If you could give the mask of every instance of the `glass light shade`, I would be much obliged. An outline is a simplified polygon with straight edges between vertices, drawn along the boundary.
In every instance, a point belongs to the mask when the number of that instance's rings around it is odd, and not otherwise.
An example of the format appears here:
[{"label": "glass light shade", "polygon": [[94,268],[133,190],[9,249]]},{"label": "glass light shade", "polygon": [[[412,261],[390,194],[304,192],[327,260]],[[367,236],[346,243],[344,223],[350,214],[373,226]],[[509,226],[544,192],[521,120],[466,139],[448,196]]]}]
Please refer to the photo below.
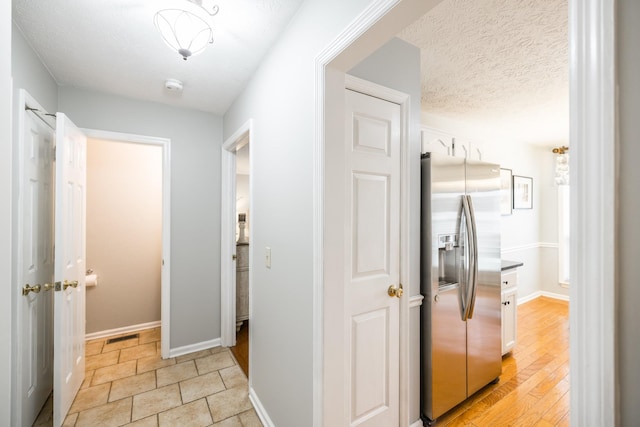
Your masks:
[{"label": "glass light shade", "polygon": [[566,153],[562,154],[559,154],[556,158],[555,177],[555,181],[557,185],[569,185],[569,155]]},{"label": "glass light shade", "polygon": [[190,56],[200,53],[206,48],[207,44],[213,43],[213,32],[211,27],[206,21],[190,12],[178,9],[167,9],[158,11],[153,19],[156,27],[161,34],[166,44],[181,55],[185,61]]}]

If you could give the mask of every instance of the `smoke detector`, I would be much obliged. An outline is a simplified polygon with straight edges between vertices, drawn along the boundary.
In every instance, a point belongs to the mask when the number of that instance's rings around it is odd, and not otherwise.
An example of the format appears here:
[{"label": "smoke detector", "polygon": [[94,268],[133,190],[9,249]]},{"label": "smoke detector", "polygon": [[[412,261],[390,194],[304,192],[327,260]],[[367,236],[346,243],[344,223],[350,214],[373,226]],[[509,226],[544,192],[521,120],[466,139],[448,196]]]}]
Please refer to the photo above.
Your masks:
[{"label": "smoke detector", "polygon": [[167,79],[165,82],[165,87],[168,91],[173,92],[181,92],[183,88],[183,83],[180,81],[176,79]]}]

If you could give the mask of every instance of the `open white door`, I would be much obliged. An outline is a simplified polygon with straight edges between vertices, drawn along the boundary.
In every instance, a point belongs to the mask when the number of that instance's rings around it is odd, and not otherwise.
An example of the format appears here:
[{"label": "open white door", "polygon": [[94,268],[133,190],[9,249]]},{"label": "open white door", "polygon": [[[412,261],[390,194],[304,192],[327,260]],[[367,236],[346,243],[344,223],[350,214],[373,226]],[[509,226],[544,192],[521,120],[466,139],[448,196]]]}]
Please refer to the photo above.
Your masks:
[{"label": "open white door", "polygon": [[83,381],[85,372],[85,308],[86,196],[86,137],[63,113],[57,113],[56,140],[56,187],[55,210],[55,263],[54,334],[54,427],[61,426]]},{"label": "open white door", "polygon": [[15,361],[16,389],[12,392],[17,397],[13,425],[22,426],[31,426],[52,390],[53,372],[53,345],[52,341],[53,305],[52,285],[54,272],[53,249],[53,152],[55,132],[43,110],[25,91],[20,91],[20,129],[18,194],[19,198],[17,272],[17,283],[22,288],[17,303],[17,356]]}]

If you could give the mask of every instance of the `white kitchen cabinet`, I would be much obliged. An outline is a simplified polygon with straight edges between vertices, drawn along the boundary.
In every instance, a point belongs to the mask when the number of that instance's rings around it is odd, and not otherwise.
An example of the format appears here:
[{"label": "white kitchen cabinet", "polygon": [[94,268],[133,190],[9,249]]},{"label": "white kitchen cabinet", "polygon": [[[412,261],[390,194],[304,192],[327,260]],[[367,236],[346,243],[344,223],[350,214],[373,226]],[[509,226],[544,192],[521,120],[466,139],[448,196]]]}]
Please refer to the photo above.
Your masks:
[{"label": "white kitchen cabinet", "polygon": [[454,137],[451,135],[435,129],[424,126],[422,126],[421,133],[422,153],[431,152],[441,153],[449,156],[453,156],[453,145]]},{"label": "white kitchen cabinet", "polygon": [[474,142],[467,140],[463,138],[454,138],[453,146],[454,148],[453,152],[455,157],[465,158],[482,161],[484,152],[482,144],[478,142]]},{"label": "white kitchen cabinet", "polygon": [[443,131],[425,126],[421,126],[421,135],[422,153],[431,152],[441,153],[446,155],[477,160],[483,160],[484,151],[482,143],[472,142],[464,138],[458,137]]},{"label": "white kitchen cabinet", "polygon": [[502,317],[502,353],[503,355],[512,350],[516,343],[517,337],[517,270],[513,268],[502,271],[501,283]]}]

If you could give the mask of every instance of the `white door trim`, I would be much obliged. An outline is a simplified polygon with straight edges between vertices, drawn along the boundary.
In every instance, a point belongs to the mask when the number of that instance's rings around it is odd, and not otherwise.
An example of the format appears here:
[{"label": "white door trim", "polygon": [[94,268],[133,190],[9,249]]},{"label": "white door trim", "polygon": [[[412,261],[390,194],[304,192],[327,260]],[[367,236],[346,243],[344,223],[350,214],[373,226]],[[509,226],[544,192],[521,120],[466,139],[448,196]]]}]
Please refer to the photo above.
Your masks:
[{"label": "white door trim", "polygon": [[[232,134],[223,144],[221,150],[221,345],[225,347],[235,346],[236,340],[236,309],[235,262],[232,258],[235,253],[236,235],[236,221],[235,217],[236,195],[236,151],[245,140],[253,134],[251,118]],[[250,245],[249,250],[249,313],[250,319],[252,303],[251,294],[253,249]],[[250,150],[249,197],[249,204],[253,207],[252,184],[252,154]],[[249,228],[249,242],[253,241],[252,236],[252,228]]]},{"label": "white door trim", "polygon": [[616,87],[615,0],[570,0],[569,4],[571,153],[570,162],[571,187],[570,208],[572,213],[570,255],[571,260],[570,315],[571,425],[617,425],[618,400],[617,396],[616,319],[615,313],[617,292],[615,264],[617,243],[616,210],[617,185],[616,170]]},{"label": "white door trim", "polygon": [[171,291],[170,280],[171,276],[170,272],[171,232],[171,197],[170,193],[171,185],[171,155],[170,150],[171,140],[166,138],[90,129],[82,129],[88,139],[100,139],[128,143],[154,145],[162,147],[162,256],[161,283],[161,350],[162,358],[169,358],[171,347],[170,336]]},{"label": "white door trim", "polygon": [[399,411],[400,415],[399,420],[401,426],[410,424],[409,408],[409,390],[410,342],[409,338],[410,322],[410,284],[414,279],[411,275],[410,262],[410,207],[411,151],[409,147],[410,109],[410,95],[349,75],[345,75],[345,88],[400,105],[400,125],[401,129],[400,144],[400,236],[400,262],[399,271],[400,283],[404,286],[406,293],[399,301]]}]

